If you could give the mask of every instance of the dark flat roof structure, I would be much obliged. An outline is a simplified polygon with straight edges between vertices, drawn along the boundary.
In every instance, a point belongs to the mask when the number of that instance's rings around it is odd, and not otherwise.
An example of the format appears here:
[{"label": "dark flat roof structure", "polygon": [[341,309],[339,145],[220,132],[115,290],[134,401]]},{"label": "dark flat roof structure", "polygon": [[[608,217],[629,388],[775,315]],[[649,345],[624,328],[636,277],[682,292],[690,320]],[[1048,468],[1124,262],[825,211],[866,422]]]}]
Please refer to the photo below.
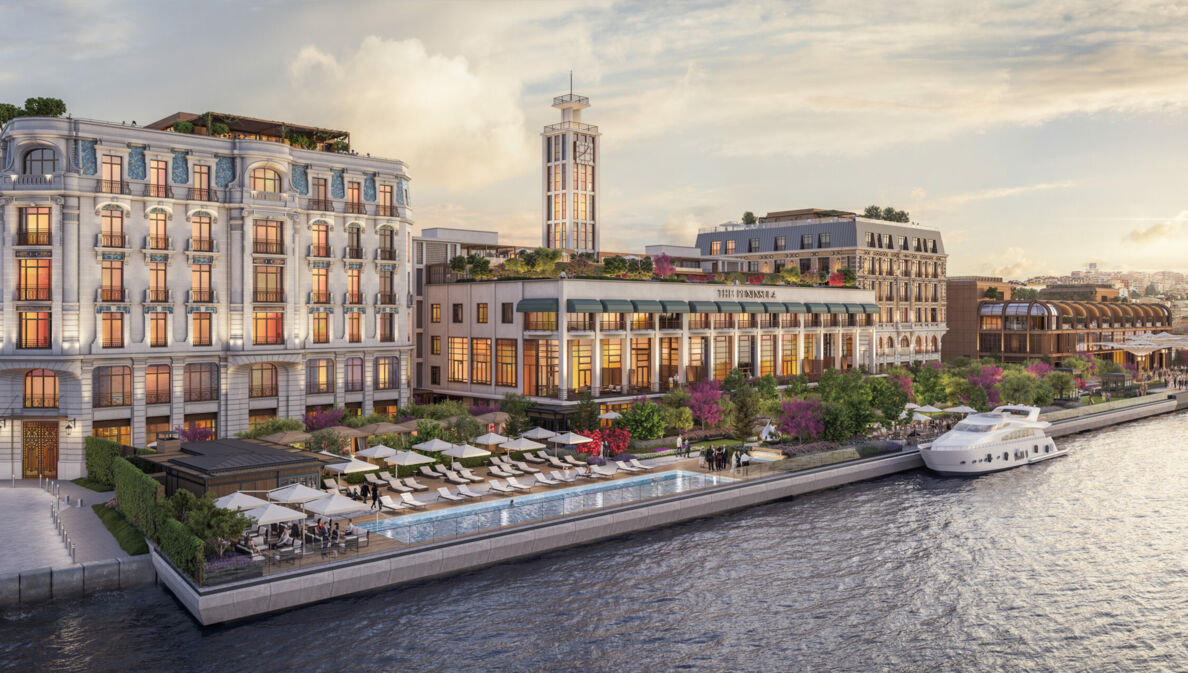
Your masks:
[{"label": "dark flat roof structure", "polygon": [[207,441],[182,443],[181,453],[160,455],[160,462],[166,462],[210,474],[259,468],[267,468],[321,461],[319,455],[309,452],[298,452],[283,446],[260,440],[249,440],[233,438],[225,438]]}]

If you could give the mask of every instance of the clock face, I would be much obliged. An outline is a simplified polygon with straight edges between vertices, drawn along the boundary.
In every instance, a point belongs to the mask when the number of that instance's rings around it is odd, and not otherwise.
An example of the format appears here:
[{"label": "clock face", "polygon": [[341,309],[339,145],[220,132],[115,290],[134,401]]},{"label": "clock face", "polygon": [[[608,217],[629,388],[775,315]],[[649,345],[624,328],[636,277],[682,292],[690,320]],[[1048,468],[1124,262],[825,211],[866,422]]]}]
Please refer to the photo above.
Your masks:
[{"label": "clock face", "polygon": [[576,160],[583,163],[593,164],[593,144],[588,137],[580,136],[576,142],[575,155]]}]

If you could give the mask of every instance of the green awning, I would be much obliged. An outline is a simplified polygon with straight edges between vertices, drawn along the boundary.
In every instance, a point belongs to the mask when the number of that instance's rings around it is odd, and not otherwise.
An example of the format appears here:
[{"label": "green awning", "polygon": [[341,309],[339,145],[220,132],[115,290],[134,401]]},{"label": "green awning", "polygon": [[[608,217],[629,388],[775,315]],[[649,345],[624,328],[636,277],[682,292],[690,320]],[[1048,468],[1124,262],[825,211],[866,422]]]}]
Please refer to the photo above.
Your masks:
[{"label": "green awning", "polygon": [[689,306],[692,313],[718,313],[718,306],[716,302],[710,301],[690,301]]},{"label": "green awning", "polygon": [[860,314],[864,313],[864,308],[863,304],[846,303],[845,305],[847,313],[854,314]]},{"label": "green awning", "polygon": [[763,304],[759,302],[755,302],[743,301],[745,302],[740,302],[745,313],[764,313],[765,309]]},{"label": "green awning", "polygon": [[634,313],[634,307],[629,300],[601,300],[602,311],[606,313]]},{"label": "green awning", "polygon": [[828,303],[827,305],[829,313],[834,314],[843,314],[847,313],[846,305],[842,303]]},{"label": "green awning", "polygon": [[830,312],[826,304],[820,303],[806,303],[806,308],[808,313],[821,314],[829,313]]},{"label": "green awning", "polygon": [[633,300],[634,310],[635,313],[663,313],[663,308],[660,302],[656,300]]},{"label": "green awning", "polygon": [[739,302],[729,301],[722,301],[718,302],[718,313],[742,313],[743,309]]},{"label": "green awning", "polygon": [[523,299],[518,302],[516,306],[516,311],[521,313],[536,312],[558,312],[558,302],[557,298],[532,298],[530,299]]},{"label": "green awning", "polygon": [[662,300],[661,303],[665,313],[690,313],[690,308],[689,303],[685,301],[676,301]]},{"label": "green awning", "polygon": [[572,313],[601,313],[603,310],[602,304],[599,300],[585,299],[567,299],[567,312]]},{"label": "green awning", "polygon": [[806,306],[800,302],[785,302],[784,304],[788,313],[801,314],[808,312]]},{"label": "green awning", "polygon": [[875,304],[866,303],[862,305],[863,307],[863,312],[867,314],[879,314],[881,309]]},{"label": "green awning", "polygon": [[785,304],[777,302],[764,302],[764,306],[767,313],[772,314],[786,313],[787,311]]}]

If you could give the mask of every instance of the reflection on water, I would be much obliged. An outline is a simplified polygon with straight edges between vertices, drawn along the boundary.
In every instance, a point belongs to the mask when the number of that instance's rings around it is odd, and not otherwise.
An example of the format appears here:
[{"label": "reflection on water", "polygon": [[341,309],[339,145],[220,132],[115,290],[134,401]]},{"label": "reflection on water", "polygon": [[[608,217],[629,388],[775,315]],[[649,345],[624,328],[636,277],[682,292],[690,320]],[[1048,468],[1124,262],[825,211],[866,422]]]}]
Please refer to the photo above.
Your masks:
[{"label": "reflection on water", "polygon": [[1058,441],[1073,450],[1067,458],[973,479],[942,478],[918,471],[376,594],[338,600],[228,626],[200,629],[166,593],[150,589],[6,613],[0,623],[0,670],[393,671],[990,671],[1125,671],[1188,670],[1188,557],[1183,550],[1188,517],[1188,452],[1174,439],[1188,434],[1188,416],[1182,413]]}]

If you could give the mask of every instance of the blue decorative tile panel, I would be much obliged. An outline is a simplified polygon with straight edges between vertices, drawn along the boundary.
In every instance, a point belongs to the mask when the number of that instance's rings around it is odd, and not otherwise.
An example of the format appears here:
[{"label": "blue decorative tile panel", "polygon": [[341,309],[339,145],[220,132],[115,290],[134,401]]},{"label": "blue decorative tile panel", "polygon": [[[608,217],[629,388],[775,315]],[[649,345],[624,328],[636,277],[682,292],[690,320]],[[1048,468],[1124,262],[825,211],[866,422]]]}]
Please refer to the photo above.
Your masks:
[{"label": "blue decorative tile panel", "polygon": [[130,313],[130,307],[125,305],[123,306],[114,306],[105,304],[96,306],[96,313]]},{"label": "blue decorative tile panel", "polygon": [[332,171],[331,191],[331,197],[335,199],[341,199],[345,198],[344,176],[343,174],[345,172],[341,169],[336,169]]},{"label": "blue decorative tile panel", "polygon": [[375,174],[366,174],[364,179],[363,188],[363,199],[367,202],[374,202],[376,199],[376,185]]},{"label": "blue decorative tile panel", "polygon": [[348,269],[362,269],[363,267],[364,266],[360,263],[350,263],[347,265]]},{"label": "blue decorative tile panel", "polygon": [[173,151],[172,174],[171,178],[173,183],[181,185],[188,184],[189,180],[188,161],[188,151]]},{"label": "blue decorative tile panel", "polygon": [[86,175],[93,175],[97,174],[97,170],[96,147],[97,141],[93,140],[81,140],[79,144],[79,155],[78,162],[82,172]]},{"label": "blue decorative tile panel", "polygon": [[193,264],[213,264],[214,258],[212,257],[193,257]]},{"label": "blue decorative tile panel", "polygon": [[312,306],[308,308],[308,313],[310,314],[321,313],[334,314],[334,307],[320,306]]},{"label": "blue decorative tile panel", "polygon": [[149,259],[150,262],[169,262],[169,255],[165,254],[150,254]]},{"label": "blue decorative tile panel", "polygon": [[325,261],[313,261],[312,264],[312,268],[322,268],[327,269],[331,268],[331,262]]},{"label": "blue decorative tile panel", "polygon": [[293,164],[291,168],[291,180],[294,190],[301,195],[307,195],[309,191],[307,169],[309,168],[305,165]]},{"label": "blue decorative tile panel", "polygon": [[101,261],[120,261],[124,259],[124,253],[103,252],[105,253],[101,253]]},{"label": "blue decorative tile panel", "polygon": [[396,269],[395,265],[389,264],[381,264],[378,268],[382,271],[395,271]]},{"label": "blue decorative tile panel", "polygon": [[376,307],[375,309],[377,313],[399,313],[399,307]]},{"label": "blue decorative tile panel", "polygon": [[349,314],[351,313],[366,314],[366,307],[344,307],[344,313]]},{"label": "blue decorative tile panel", "polygon": [[200,313],[217,313],[217,307],[211,306],[187,306],[186,311],[187,314]]},{"label": "blue decorative tile panel", "polygon": [[173,314],[173,306],[149,306],[147,305],[142,308],[144,313],[164,313]]},{"label": "blue decorative tile panel", "polygon": [[137,146],[129,145],[130,150],[128,161],[128,179],[133,180],[141,180],[145,179],[147,172],[143,146]]},{"label": "blue decorative tile panel", "polygon": [[217,157],[215,171],[215,185],[217,188],[224,189],[235,179],[236,175],[233,157]]}]

